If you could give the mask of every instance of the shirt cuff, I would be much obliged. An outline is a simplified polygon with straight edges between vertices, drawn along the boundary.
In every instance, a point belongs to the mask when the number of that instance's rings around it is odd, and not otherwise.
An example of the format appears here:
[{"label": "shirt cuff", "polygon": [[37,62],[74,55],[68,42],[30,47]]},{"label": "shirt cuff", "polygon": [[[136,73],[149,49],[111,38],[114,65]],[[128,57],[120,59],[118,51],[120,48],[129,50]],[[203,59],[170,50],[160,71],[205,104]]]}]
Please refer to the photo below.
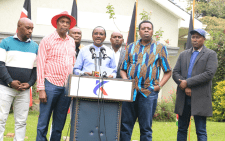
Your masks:
[{"label": "shirt cuff", "polygon": [[112,78],[116,78],[116,73],[115,73],[110,74],[114,77]]},{"label": "shirt cuff", "polygon": [[38,86],[37,87],[37,91],[44,90],[45,90],[45,86],[44,85],[40,85]]},{"label": "shirt cuff", "polygon": [[5,81],[7,85],[11,83],[13,80],[10,76],[6,81]]}]

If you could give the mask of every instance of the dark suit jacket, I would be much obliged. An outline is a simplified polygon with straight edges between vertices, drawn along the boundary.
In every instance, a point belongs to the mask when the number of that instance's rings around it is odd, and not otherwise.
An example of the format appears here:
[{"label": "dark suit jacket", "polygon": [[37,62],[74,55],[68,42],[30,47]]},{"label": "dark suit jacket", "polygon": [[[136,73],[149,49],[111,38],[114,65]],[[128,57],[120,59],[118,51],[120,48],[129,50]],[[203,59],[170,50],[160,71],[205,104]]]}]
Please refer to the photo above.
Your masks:
[{"label": "dark suit jacket", "polygon": [[173,77],[174,81],[178,84],[177,91],[177,95],[175,107],[175,113],[182,115],[185,102],[185,91],[181,90],[179,87],[180,82],[179,79],[184,80],[188,81],[187,82],[188,87],[191,88],[191,115],[208,116],[212,116],[212,100],[211,91],[212,83],[212,79],[217,69],[218,64],[217,55],[215,51],[209,49],[204,46],[203,47],[203,48],[197,57],[194,64],[192,72],[192,77],[187,79],[188,69],[193,48],[183,51],[180,55],[174,68],[173,73]]},{"label": "dark suit jacket", "polygon": [[122,47],[121,49],[120,56],[117,69],[117,74],[116,78],[121,78],[120,73],[120,67],[124,59],[125,55],[126,52],[125,47]]}]

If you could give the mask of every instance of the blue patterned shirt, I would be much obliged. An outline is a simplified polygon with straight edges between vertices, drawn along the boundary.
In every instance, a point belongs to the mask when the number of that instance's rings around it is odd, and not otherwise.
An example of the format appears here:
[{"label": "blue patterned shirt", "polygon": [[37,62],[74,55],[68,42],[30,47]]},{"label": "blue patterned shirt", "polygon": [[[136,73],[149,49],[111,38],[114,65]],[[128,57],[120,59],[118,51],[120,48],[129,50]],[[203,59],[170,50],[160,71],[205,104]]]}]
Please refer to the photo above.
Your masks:
[{"label": "blue patterned shirt", "polygon": [[171,71],[171,69],[168,58],[168,53],[166,47],[167,46],[164,46],[160,43],[153,40],[149,44],[145,45],[145,46],[141,44],[141,40],[132,43],[128,46],[126,51],[125,58],[121,66],[121,70],[122,70],[128,73],[127,74],[128,79],[135,79],[135,87],[133,98],[134,102],[138,91],[145,97],[149,96],[154,89],[154,85],[158,85],[159,83],[160,73],[161,67],[165,73],[166,72]]}]

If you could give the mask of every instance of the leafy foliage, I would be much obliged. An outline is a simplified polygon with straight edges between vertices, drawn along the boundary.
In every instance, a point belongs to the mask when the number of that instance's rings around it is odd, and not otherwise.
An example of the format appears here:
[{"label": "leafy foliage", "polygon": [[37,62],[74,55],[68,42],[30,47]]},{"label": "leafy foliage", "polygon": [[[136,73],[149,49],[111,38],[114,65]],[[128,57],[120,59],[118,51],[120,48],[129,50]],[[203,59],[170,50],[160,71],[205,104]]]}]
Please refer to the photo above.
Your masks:
[{"label": "leafy foliage", "polygon": [[153,36],[157,42],[158,41],[159,41],[162,36],[162,35],[164,31],[160,28],[158,31],[157,30]]},{"label": "leafy foliage", "polygon": [[202,18],[201,21],[202,22],[207,25],[206,30],[208,31],[215,30],[213,31],[217,30],[221,30],[225,29],[225,19],[214,17],[206,16]]},{"label": "leafy foliage", "polygon": [[106,8],[108,10],[105,12],[109,14],[109,19],[115,19],[116,18],[115,15],[114,9],[113,5],[108,4]]},{"label": "leafy foliage", "polygon": [[217,84],[217,82],[219,82],[225,79],[225,32],[225,0],[212,0],[208,2],[199,2],[197,3],[195,8],[196,8],[197,13],[202,13],[203,16],[206,16],[200,19],[205,24],[207,25],[206,30],[210,35],[210,39],[205,42],[206,47],[207,47],[215,51],[216,51],[218,60],[218,66],[217,71],[213,79],[213,92],[215,92],[215,87]]},{"label": "leafy foliage", "polygon": [[210,0],[210,2],[197,2],[195,6],[195,8],[197,12],[197,14],[202,14],[204,16],[209,16],[214,17],[221,18],[225,19],[225,0]]},{"label": "leafy foliage", "polygon": [[141,20],[150,20],[151,19],[152,11],[149,12],[149,13],[143,9],[143,12],[139,14],[141,16]]},{"label": "leafy foliage", "polygon": [[34,99],[38,99],[39,97],[38,98],[37,87],[37,81],[32,87],[32,98]]},{"label": "leafy foliage", "polygon": [[116,19],[113,5],[108,4],[106,8],[108,10],[105,12],[109,14],[109,19],[113,19],[114,24],[119,31],[121,32],[117,25],[116,24],[114,20],[115,19]]},{"label": "leafy foliage", "polygon": [[214,101],[213,102],[213,118],[211,118],[215,121],[225,121],[225,80],[223,81],[222,81],[218,83],[216,84],[218,84],[215,88],[216,91],[215,92],[213,98],[216,100]]},{"label": "leafy foliage", "polygon": [[170,97],[168,99],[165,97],[164,96],[160,103],[159,101],[157,104],[157,106],[156,111],[153,117],[153,120],[158,121],[176,121],[176,114],[174,112],[176,97],[176,91],[177,90],[173,89],[169,91],[170,95]]},{"label": "leafy foliage", "polygon": [[[225,76],[225,34],[222,30],[218,31],[213,31],[213,30],[209,32],[211,37],[210,40],[209,40],[205,42],[206,47],[211,49],[217,52],[218,63],[218,67],[215,75],[213,79],[213,89],[216,85],[218,81],[219,82],[223,80],[224,80]],[[213,91],[215,91],[214,89]]]}]

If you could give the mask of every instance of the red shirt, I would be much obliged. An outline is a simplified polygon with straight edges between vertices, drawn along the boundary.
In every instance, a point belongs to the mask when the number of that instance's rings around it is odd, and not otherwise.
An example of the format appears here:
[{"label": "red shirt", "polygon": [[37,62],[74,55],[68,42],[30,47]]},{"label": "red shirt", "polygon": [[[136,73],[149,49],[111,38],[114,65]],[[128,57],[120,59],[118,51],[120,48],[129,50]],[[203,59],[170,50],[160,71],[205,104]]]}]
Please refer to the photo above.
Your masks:
[{"label": "red shirt", "polygon": [[73,65],[74,65],[76,60],[75,55],[75,43],[74,41],[70,36],[66,35],[66,39],[65,40],[60,37],[57,32],[56,30],[55,32],[43,38],[39,46],[37,64],[37,90],[45,90],[44,80],[46,79],[53,84],[59,86],[63,86],[69,74],[72,73],[73,69]]}]

